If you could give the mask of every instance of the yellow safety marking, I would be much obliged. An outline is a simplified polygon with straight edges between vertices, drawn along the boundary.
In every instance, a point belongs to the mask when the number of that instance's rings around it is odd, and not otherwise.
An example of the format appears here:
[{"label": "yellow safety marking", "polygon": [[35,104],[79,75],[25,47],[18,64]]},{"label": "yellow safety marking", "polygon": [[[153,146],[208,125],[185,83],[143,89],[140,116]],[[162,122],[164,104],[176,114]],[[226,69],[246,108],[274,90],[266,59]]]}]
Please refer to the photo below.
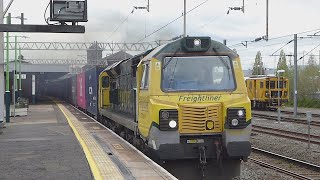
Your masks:
[{"label": "yellow safety marking", "polygon": [[94,179],[99,180],[107,179],[114,180],[122,180],[124,179],[120,171],[117,166],[113,163],[103,150],[97,143],[90,134],[82,125],[79,121],[76,120],[76,117],[71,117],[71,119],[63,109],[64,109],[68,110],[61,104],[57,104],[59,103],[55,101],[55,102],[66,118],[75,135],[83,149],[94,177]]},{"label": "yellow safety marking", "polygon": [[119,144],[112,144],[112,145],[115,149],[120,150],[125,149]]}]

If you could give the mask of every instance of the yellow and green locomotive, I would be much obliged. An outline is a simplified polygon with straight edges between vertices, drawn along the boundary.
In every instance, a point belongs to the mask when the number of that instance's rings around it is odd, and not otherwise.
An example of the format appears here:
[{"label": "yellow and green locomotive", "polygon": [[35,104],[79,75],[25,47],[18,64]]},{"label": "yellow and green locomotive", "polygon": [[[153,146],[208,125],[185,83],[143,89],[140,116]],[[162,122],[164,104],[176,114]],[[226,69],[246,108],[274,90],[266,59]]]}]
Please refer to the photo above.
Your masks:
[{"label": "yellow and green locomotive", "polygon": [[[207,160],[216,160],[222,162],[232,162],[236,170],[239,170],[241,159],[246,161],[251,151],[250,137],[251,131],[251,104],[247,92],[239,56],[233,51],[221,43],[213,40],[209,37],[185,37],[127,59],[122,60],[109,66],[99,76],[99,105],[100,121],[110,128],[135,145],[143,147],[162,160],[189,159],[202,159],[204,164]],[[231,173],[232,169],[227,170]]]},{"label": "yellow and green locomotive", "polygon": [[250,99],[252,104],[252,108],[264,110],[270,109],[274,109],[278,108],[278,102],[280,106],[281,106],[289,100],[289,82],[288,78],[284,77],[270,76],[253,76],[251,77],[246,79],[246,84],[248,92],[249,99]]}]

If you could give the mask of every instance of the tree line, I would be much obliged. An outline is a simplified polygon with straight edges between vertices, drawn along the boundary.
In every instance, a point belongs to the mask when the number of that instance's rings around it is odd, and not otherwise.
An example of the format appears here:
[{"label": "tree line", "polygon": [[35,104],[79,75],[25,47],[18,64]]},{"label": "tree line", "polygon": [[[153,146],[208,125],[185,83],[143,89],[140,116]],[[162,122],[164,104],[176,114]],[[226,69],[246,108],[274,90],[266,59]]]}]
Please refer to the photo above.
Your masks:
[{"label": "tree line", "polygon": [[[298,94],[298,100],[314,99],[316,93],[320,91],[320,69],[317,63],[315,55],[311,54],[308,58],[307,65],[298,65],[298,88],[297,86]],[[280,52],[279,58],[275,72],[275,73],[279,70],[285,70],[285,73],[281,73],[280,75],[288,78],[290,82],[290,99],[293,100],[293,96],[294,90],[293,92],[294,65],[291,59],[287,62],[287,56],[282,49]],[[256,55],[252,70],[252,75],[266,75],[266,69],[263,64],[261,53],[259,50]],[[298,63],[299,61],[301,59],[298,59]]]}]

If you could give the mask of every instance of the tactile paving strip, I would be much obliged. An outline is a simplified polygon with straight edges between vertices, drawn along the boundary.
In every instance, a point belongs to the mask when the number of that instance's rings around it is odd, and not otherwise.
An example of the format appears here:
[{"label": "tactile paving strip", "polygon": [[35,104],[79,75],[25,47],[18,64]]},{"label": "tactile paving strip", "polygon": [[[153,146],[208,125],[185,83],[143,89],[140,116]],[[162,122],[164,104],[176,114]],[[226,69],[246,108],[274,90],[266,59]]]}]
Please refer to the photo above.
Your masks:
[{"label": "tactile paving strip", "polygon": [[[79,141],[83,141],[85,143],[80,142],[85,152],[87,148],[89,152],[89,155],[86,154],[89,163],[95,177],[95,179],[120,180],[124,179],[119,169],[118,168],[112,161],[95,140],[88,131],[66,107],[61,104],[57,104],[58,106],[65,115],[69,123],[77,137]],[[94,162],[91,165],[89,158],[92,158]],[[94,171],[96,171],[98,175],[95,175]]]}]

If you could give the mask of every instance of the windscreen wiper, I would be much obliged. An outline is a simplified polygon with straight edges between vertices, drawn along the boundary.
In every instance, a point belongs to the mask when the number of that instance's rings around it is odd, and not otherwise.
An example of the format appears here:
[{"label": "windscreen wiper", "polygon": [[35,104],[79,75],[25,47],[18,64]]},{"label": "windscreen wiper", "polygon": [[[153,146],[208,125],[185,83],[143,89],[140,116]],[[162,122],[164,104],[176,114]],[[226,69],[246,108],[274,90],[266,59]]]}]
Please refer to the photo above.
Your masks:
[{"label": "windscreen wiper", "polygon": [[218,53],[216,49],[216,48],[213,47],[212,49],[218,56],[218,57],[220,60],[224,65],[227,69],[228,71],[228,76],[230,81],[230,68],[228,64],[227,65],[227,61],[226,63],[223,58],[219,55],[218,54]]},{"label": "windscreen wiper", "polygon": [[178,48],[170,58],[166,63],[167,64],[164,64],[162,69],[164,69],[169,65],[173,58],[177,53],[179,50],[180,52],[180,48]]}]

